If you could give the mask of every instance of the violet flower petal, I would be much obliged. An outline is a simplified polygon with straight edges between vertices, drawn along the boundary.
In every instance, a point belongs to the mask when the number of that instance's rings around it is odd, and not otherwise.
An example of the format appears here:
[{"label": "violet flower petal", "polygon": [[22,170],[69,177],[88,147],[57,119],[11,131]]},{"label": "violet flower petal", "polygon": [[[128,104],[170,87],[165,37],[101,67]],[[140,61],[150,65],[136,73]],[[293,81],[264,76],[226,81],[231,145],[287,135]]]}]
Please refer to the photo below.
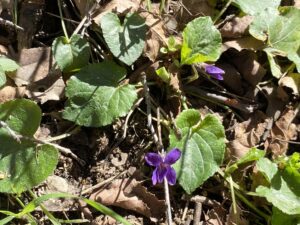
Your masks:
[{"label": "violet flower petal", "polygon": [[158,183],[162,183],[164,179],[165,175],[166,176],[168,169],[168,168],[164,166],[160,166],[156,168],[157,172],[156,170],[156,175]]},{"label": "violet flower petal", "polygon": [[164,163],[171,165],[175,163],[181,156],[181,151],[177,148],[175,148],[173,149],[167,153],[166,157],[165,155]]},{"label": "violet flower petal", "polygon": [[223,76],[225,73],[225,71],[218,67],[213,65],[206,65],[205,68],[205,72],[207,73],[216,79],[221,80],[223,80]]},{"label": "violet flower petal", "polygon": [[210,74],[211,76],[218,80],[223,80],[223,74]]},{"label": "violet flower petal", "polygon": [[157,170],[159,169],[155,168],[154,172],[153,170],[152,179],[152,184],[155,185],[156,185],[156,184],[158,180],[157,177],[158,179]]},{"label": "violet flower petal", "polygon": [[158,167],[163,161],[162,157],[159,154],[155,153],[148,153],[145,155],[145,159],[147,163],[151,166],[153,166]]},{"label": "violet flower petal", "polygon": [[167,171],[166,177],[168,181],[168,182],[170,185],[174,185],[176,182],[176,173],[174,169],[170,166]]}]

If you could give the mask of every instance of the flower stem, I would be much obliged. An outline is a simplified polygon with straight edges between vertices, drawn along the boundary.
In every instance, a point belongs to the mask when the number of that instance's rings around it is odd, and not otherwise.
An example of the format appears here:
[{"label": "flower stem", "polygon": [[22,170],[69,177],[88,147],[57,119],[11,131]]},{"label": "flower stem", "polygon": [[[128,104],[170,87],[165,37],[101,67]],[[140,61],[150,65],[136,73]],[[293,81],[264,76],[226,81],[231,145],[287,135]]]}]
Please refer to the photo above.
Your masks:
[{"label": "flower stem", "polygon": [[225,6],[224,6],[220,12],[215,18],[213,22],[216,23],[219,19],[224,13],[231,4],[233,1],[234,0],[228,0],[228,1]]},{"label": "flower stem", "polygon": [[60,16],[61,20],[61,23],[64,34],[69,44],[69,37],[67,32],[66,27],[64,22],[62,13],[61,0],[57,0],[59,11]]},{"label": "flower stem", "polygon": [[171,206],[169,193],[169,189],[168,182],[165,176],[164,178],[164,185],[165,199],[167,208],[166,215],[167,219],[167,223],[168,225],[172,225],[172,219]]}]

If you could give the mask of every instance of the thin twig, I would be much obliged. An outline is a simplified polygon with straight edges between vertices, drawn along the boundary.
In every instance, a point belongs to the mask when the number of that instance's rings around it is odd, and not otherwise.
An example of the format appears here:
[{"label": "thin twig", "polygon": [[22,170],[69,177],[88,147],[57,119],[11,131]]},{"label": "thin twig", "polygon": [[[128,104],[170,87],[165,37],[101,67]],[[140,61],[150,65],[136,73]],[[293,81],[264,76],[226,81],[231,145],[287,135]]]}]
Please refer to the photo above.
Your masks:
[{"label": "thin twig", "polygon": [[111,182],[115,179],[121,176],[122,175],[123,175],[128,171],[124,171],[120,173],[115,176],[109,178],[93,186],[86,189],[81,192],[81,195],[89,194],[90,193],[96,189],[98,189],[103,186]]},{"label": "thin twig", "polygon": [[241,100],[237,99],[230,98],[213,93],[210,93],[206,91],[200,89],[200,88],[192,86],[186,86],[185,88],[184,86],[184,91],[186,91],[186,93],[191,94],[198,97],[202,98],[205,100],[210,100],[218,102],[224,105],[230,106],[234,108],[238,109],[246,113],[252,113],[256,110],[258,106],[257,105],[244,103]]},{"label": "thin twig", "polygon": [[228,1],[221,11],[220,12],[216,17],[213,22],[215,24],[218,20],[223,14],[227,9],[233,1],[234,0],[228,0]]},{"label": "thin twig", "polygon": [[201,219],[202,209],[202,203],[200,202],[195,202],[195,206],[193,218],[193,225],[199,225],[200,219]]},{"label": "thin twig", "polygon": [[57,144],[52,143],[48,141],[42,140],[37,139],[33,137],[24,136],[20,134],[17,133],[8,126],[8,124],[3,121],[0,121],[0,126],[6,129],[12,137],[14,139],[20,143],[21,143],[22,138],[23,140],[27,140],[40,144],[45,144],[50,145],[56,148],[61,152],[66,155],[68,155],[72,158],[76,160],[81,166],[84,166],[86,164],[84,160],[81,159],[76,155],[68,148],[63,147]]},{"label": "thin twig", "polygon": [[21,141],[19,135],[15,134],[17,133],[9,127],[8,124],[3,121],[0,121],[0,127],[2,127],[6,129],[13,138],[14,139],[19,143],[21,143]]},{"label": "thin twig", "polygon": [[24,28],[19,26],[16,24],[8,20],[6,20],[0,17],[0,24],[3,24],[5,26],[11,27],[15,29],[20,31],[24,31]]}]

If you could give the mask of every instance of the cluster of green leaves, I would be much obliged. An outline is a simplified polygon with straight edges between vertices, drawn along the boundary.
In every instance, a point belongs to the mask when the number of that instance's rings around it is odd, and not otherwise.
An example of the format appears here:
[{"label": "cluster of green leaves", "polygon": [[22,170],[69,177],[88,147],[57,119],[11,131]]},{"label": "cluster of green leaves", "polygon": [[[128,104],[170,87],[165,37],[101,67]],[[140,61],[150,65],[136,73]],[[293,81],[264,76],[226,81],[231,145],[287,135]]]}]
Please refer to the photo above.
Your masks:
[{"label": "cluster of green leaves", "polygon": [[228,176],[238,169],[238,166],[255,161],[257,169],[264,179],[255,190],[255,192],[249,192],[249,195],[263,197],[272,205],[271,225],[278,225],[284,224],[293,225],[300,225],[300,189],[299,191],[300,183],[300,153],[294,153],[293,155],[272,161],[265,157],[265,151],[254,148],[251,148],[244,157],[240,158],[237,162],[226,168],[225,173]]},{"label": "cluster of green leaves", "polygon": [[293,7],[279,7],[281,0],[257,0],[253,1],[247,0],[235,0],[234,2],[247,14],[252,15],[254,18],[249,30],[250,34],[255,38],[264,42],[265,44],[263,50],[267,55],[272,73],[274,77],[279,78],[282,74],[281,68],[276,60],[276,56],[286,57],[296,65],[298,73],[300,72],[300,58],[299,54],[300,44],[300,9]]},{"label": "cluster of green leaves", "polygon": [[[58,152],[53,146],[47,145],[37,145],[33,139],[33,135],[38,128],[40,123],[42,114],[40,109],[33,101],[22,99],[7,102],[0,105],[0,120],[2,124],[0,131],[1,144],[0,149],[0,172],[1,176],[0,181],[0,192],[11,193],[16,193],[20,194],[24,191],[28,190],[46,179],[55,170],[58,160]],[[18,136],[22,134],[22,138]],[[18,142],[17,138],[21,138]]]}]

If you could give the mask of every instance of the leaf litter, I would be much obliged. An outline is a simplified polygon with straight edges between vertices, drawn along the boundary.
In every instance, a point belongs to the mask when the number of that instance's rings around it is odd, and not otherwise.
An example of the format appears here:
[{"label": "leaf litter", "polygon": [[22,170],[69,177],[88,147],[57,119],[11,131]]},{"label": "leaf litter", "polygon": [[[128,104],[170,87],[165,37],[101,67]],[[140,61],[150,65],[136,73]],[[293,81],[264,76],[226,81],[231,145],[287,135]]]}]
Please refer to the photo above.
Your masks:
[{"label": "leaf litter", "polygon": [[[222,8],[214,1],[170,1],[167,9],[162,14],[159,3],[152,3],[150,11],[144,2],[130,0],[122,1],[117,0],[107,1],[92,11],[92,4],[83,1],[75,0],[75,4],[79,11],[80,17],[73,17],[79,22],[85,17],[89,20],[86,24],[89,30],[84,32],[91,44],[90,59],[105,58],[118,58],[118,53],[108,53],[109,44],[95,38],[97,32],[105,32],[100,27],[104,15],[110,12],[115,13],[122,24],[127,13],[136,13],[145,20],[147,31],[145,39],[145,46],[133,60],[128,62],[119,57],[118,65],[123,63],[133,66],[126,71],[130,81],[139,82],[141,71],[146,73],[151,84],[150,91],[155,104],[168,114],[167,119],[176,118],[184,108],[196,105],[198,111],[215,112],[221,115],[228,142],[225,166],[243,157],[255,146],[265,150],[274,160],[296,151],[293,142],[299,142],[299,72],[290,67],[286,59],[280,58],[286,56],[299,67],[294,49],[287,48],[286,52],[277,52],[284,50],[279,40],[272,44],[274,34],[264,30],[264,25],[255,19],[258,12],[263,17],[263,7],[259,7],[252,3],[236,1],[227,10],[217,26],[222,37],[222,57],[215,57],[210,61],[216,61],[215,65],[225,71],[224,81],[213,81],[201,73],[199,79],[188,84],[214,94],[218,101],[197,98],[184,88],[193,72],[189,67],[182,67],[180,71],[171,62],[173,55],[164,55],[160,49],[166,46],[171,33],[182,44],[181,33],[186,24],[199,16],[207,15],[215,18]],[[54,176],[50,176],[43,184],[34,190],[39,195],[58,191],[77,194],[107,180],[106,184],[87,193],[90,199],[113,208],[134,224],[149,224],[163,222],[165,205],[162,186],[151,187],[150,173],[144,165],[142,160],[145,153],[155,148],[144,118],[145,105],[138,106],[128,122],[122,117],[115,122],[102,128],[82,128],[78,133],[72,134],[72,123],[62,119],[61,114],[66,97],[65,92],[66,83],[70,82],[69,76],[77,73],[71,70],[69,75],[55,68],[50,46],[54,38],[60,35],[48,33],[49,37],[39,39],[37,33],[33,39],[34,47],[21,50],[15,59],[20,66],[16,73],[8,74],[6,84],[0,91],[0,102],[26,97],[39,103],[44,113],[40,130],[34,137],[46,140],[65,133],[71,135],[57,143],[71,149],[88,163],[85,167],[81,167],[65,156],[61,156]],[[218,207],[203,204],[199,218],[191,215],[198,210],[182,198],[184,191],[178,186],[171,189],[171,200],[173,208],[174,220],[178,224],[185,222],[191,217],[207,224],[258,224],[256,218],[247,218],[249,208],[239,201],[235,212],[229,189],[225,191],[220,176],[214,175],[191,195],[200,195],[216,202]],[[67,206],[62,200],[45,202],[45,206],[49,211],[64,212],[85,210],[74,206],[75,201],[68,201]],[[239,108],[229,108],[223,97],[231,96],[244,103],[241,107],[257,104],[258,109],[247,113]],[[251,175],[254,181],[244,177],[246,171],[239,170],[235,171],[243,180],[240,185],[252,186],[256,181],[259,186],[264,183],[263,178],[255,178],[255,171]],[[93,211],[88,214],[93,224],[115,224],[117,221],[104,216],[100,217]],[[170,82],[167,87],[154,73],[162,64],[170,73]],[[284,7],[280,18],[272,18],[281,22],[288,17],[295,19],[297,13]],[[12,10],[11,1],[2,1],[0,7],[0,13],[10,14]],[[259,34],[261,27],[269,41],[253,38]],[[0,44],[6,45],[14,39],[0,37]],[[75,99],[79,104],[75,106],[81,108],[80,96],[73,90]],[[64,10],[65,16],[71,16],[74,9],[71,7]],[[276,66],[280,66],[280,73],[284,75],[278,80],[278,73],[273,72]],[[126,140],[118,141],[125,128],[127,132]],[[73,23],[68,21],[68,32],[72,31]],[[272,7],[277,8],[278,1],[273,1]],[[44,30],[48,25],[47,21],[42,21]],[[182,134],[179,128],[179,133],[173,136],[173,140]],[[1,52],[9,55],[12,46],[8,46],[10,50]],[[102,49],[102,54],[96,53],[95,48]],[[163,129],[164,137],[168,133],[168,129]],[[299,1],[294,1],[295,7],[299,7]],[[238,14],[239,7],[245,14]],[[170,126],[178,127],[174,121]],[[163,142],[168,147],[168,140]],[[124,172],[120,177],[115,175]],[[274,48],[271,52],[267,47]],[[262,1],[263,6],[268,1]],[[140,65],[150,65],[144,68]],[[219,191],[218,186],[224,189]],[[58,15],[58,10],[53,10]]]}]

